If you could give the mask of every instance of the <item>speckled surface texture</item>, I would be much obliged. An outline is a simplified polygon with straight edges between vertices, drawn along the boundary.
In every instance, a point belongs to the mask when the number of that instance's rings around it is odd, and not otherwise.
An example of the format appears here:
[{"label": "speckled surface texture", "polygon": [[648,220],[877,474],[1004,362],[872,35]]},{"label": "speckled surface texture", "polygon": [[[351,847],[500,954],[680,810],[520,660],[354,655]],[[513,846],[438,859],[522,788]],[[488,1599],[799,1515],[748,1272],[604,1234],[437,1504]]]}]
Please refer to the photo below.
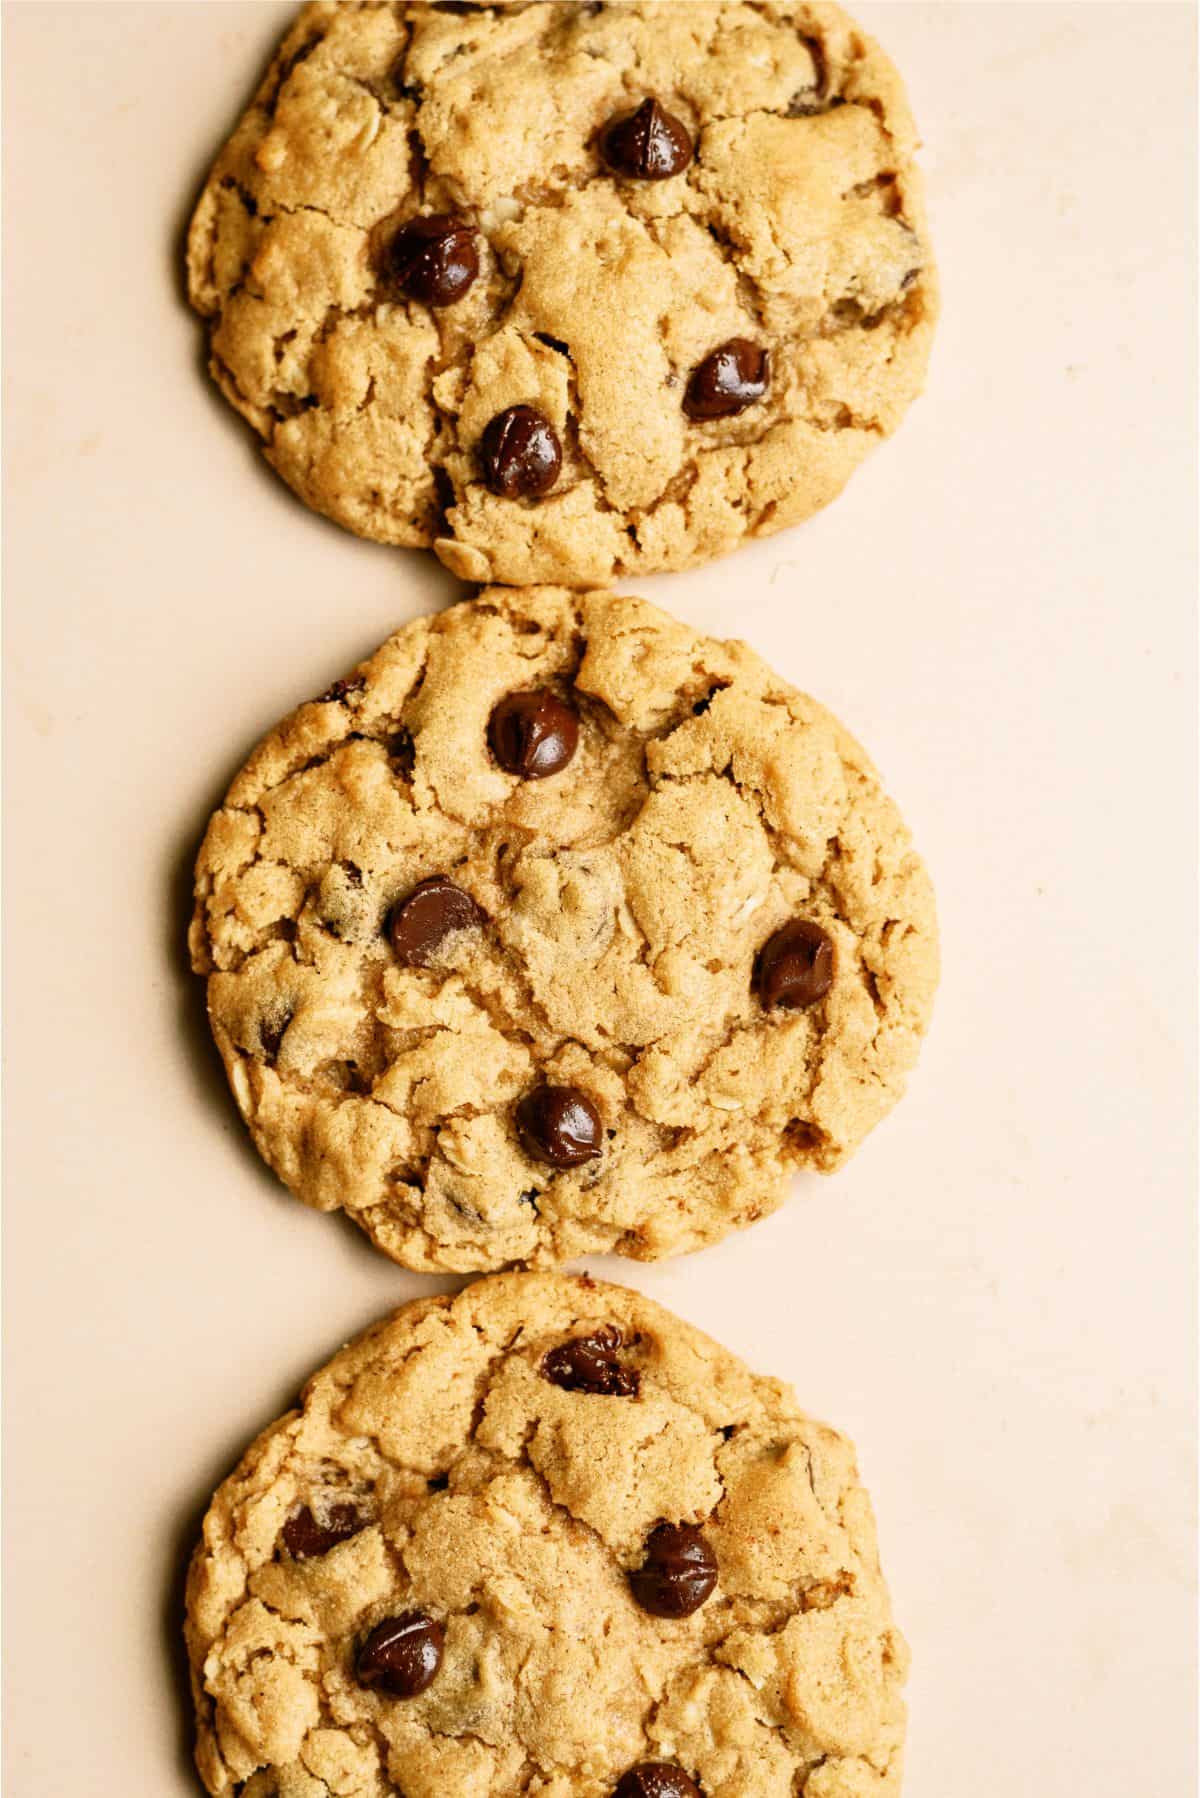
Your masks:
[{"label": "speckled surface texture", "polygon": [[[629,1290],[561,1276],[508,1275],[476,1283],[458,1298],[416,1302],[354,1343],[306,1385],[301,1406],[262,1434],[212,1502],[189,1578],[187,1631],[197,1704],[200,1771],[213,1798],[241,1791],[249,1798],[445,1798],[609,1798],[621,1774],[644,1760],[678,1765],[712,1798],[895,1798],[900,1786],[907,1648],[892,1621],[870,1510],[848,1442],[801,1412],[788,1386],[753,1375],[714,1342]],[[662,1618],[644,1610],[631,1580],[652,1529],[661,1524],[699,1526],[717,1564],[716,1588],[690,1616]],[[362,1642],[382,1620],[419,1613],[444,1633],[442,1661],[426,1691],[402,1696],[365,1686],[357,1676]],[[561,1345],[606,1329],[619,1337],[619,1361],[638,1389],[622,1397],[565,1389],[548,1377],[546,1357]],[[287,1525],[302,1511],[357,1531],[335,1545],[297,1557]]]},{"label": "speckled surface texture", "polygon": [[[932,888],[899,816],[862,749],[826,710],[779,679],[745,645],[709,640],[642,601],[601,592],[495,589],[402,629],[367,663],[288,719],[257,748],[210,825],[199,858],[192,950],[235,1097],[265,1158],[300,1197],[324,1210],[344,1208],[384,1251],[408,1266],[468,1270],[610,1250],[645,1260],[696,1248],[775,1209],[795,1168],[835,1169],[899,1097],[930,1013],[939,962]],[[578,747],[548,779],[506,773],[489,746],[488,716],[510,692],[550,690],[579,710]],[[600,1115],[600,1153],[562,1171],[529,1154],[513,1118],[522,1096],[544,1084],[580,1090]],[[823,932],[833,954],[830,986],[815,1003],[795,1009],[768,1004],[755,984],[756,959],[779,929],[798,917]],[[422,880],[448,876],[474,905],[476,922],[445,937],[426,965],[408,965],[389,942],[388,919]]]},{"label": "speckled surface texture", "polygon": [[[268,458],[305,501],[357,532],[390,543],[432,546],[451,569],[470,581],[600,583],[617,574],[679,568],[805,518],[832,499],[867,452],[894,429],[922,383],[938,304],[910,113],[895,69],[836,5],[657,0],[444,9],[423,5],[311,5],[301,13],[238,130],[216,162],[193,221],[188,254],[192,304],[208,319],[212,375],[264,441]],[[388,247],[404,223],[426,214],[456,216],[475,229],[481,272],[467,293],[443,307],[412,298],[389,278]],[[545,497],[520,501],[488,490],[478,447],[489,421],[511,405],[535,406],[561,439],[563,472]],[[695,145],[691,163],[665,181],[615,178],[601,155],[605,125],[650,95],[669,107]],[[696,423],[682,406],[689,373],[726,340],[749,339],[770,355],[765,397],[735,416]]]}]

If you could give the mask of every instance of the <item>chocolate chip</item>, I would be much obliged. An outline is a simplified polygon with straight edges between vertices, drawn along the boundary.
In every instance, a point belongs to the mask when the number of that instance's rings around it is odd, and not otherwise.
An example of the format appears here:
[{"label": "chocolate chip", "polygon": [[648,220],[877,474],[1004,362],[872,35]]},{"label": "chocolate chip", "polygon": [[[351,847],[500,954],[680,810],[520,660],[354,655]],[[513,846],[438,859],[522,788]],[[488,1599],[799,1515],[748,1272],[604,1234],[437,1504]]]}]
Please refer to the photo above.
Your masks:
[{"label": "chocolate chip", "polygon": [[481,448],[484,477],[489,489],[498,496],[510,499],[542,497],[552,489],[561,471],[562,459],[561,445],[554,427],[544,415],[530,405],[516,405],[493,417],[483,433]]},{"label": "chocolate chip", "polygon": [[483,914],[470,896],[445,876],[437,875],[421,881],[404,900],[394,907],[388,920],[388,935],[402,966],[428,967],[448,935],[481,923]]},{"label": "chocolate chip", "polygon": [[572,759],[578,743],[579,725],[577,714],[569,704],[547,689],[512,692],[494,706],[489,723],[489,739],[493,755],[505,771],[526,779],[541,779],[558,772]]},{"label": "chocolate chip", "polygon": [[315,703],[341,702],[352,693],[362,690],[366,682],[366,675],[359,675],[336,680],[318,699]]},{"label": "chocolate chip", "polygon": [[820,926],[806,919],[793,919],[774,933],[759,951],[754,970],[754,986],[764,1006],[803,1009],[815,1004],[826,995],[833,981],[835,964],[833,941]]},{"label": "chocolate chip", "polygon": [[654,98],[648,98],[633,112],[615,117],[606,125],[601,142],[602,157],[613,172],[633,179],[655,181],[670,178],[686,168],[693,158],[693,144],[686,126]]},{"label": "chocolate chip", "polygon": [[309,1506],[303,1506],[285,1521],[282,1533],[283,1545],[294,1559],[303,1559],[323,1555],[336,1545],[360,1532],[366,1525],[353,1503],[334,1504],[326,1510],[324,1523],[319,1522]]},{"label": "chocolate chip", "polygon": [[276,1013],[269,1019],[264,1018],[259,1021],[258,1031],[262,1051],[268,1060],[273,1061],[277,1058],[283,1038],[293,1019],[294,1014],[289,1008]]},{"label": "chocolate chip", "polygon": [[733,338],[719,346],[694,368],[689,378],[683,403],[685,414],[695,420],[708,420],[732,416],[740,413],[761,399],[767,391],[770,375],[768,351],[749,339]]},{"label": "chocolate chip", "polygon": [[700,1789],[682,1769],[672,1763],[658,1762],[643,1762],[632,1768],[623,1775],[614,1790],[613,1798],[703,1798]]},{"label": "chocolate chip", "polygon": [[716,1585],[718,1568],[714,1551],[698,1528],[661,1524],[651,1533],[646,1545],[646,1557],[642,1567],[630,1575],[634,1597],[642,1609],[653,1615],[666,1618],[681,1618],[692,1614],[704,1604]]},{"label": "chocolate chip", "polygon": [[477,233],[465,220],[452,214],[436,214],[414,218],[404,225],[392,240],[387,251],[387,273],[405,294],[435,308],[445,307],[462,298],[476,280],[480,268]]},{"label": "chocolate chip", "polygon": [[439,1670],[443,1657],[444,1633],[443,1626],[426,1613],[418,1610],[385,1619],[372,1629],[358,1650],[355,1675],[362,1686],[380,1688],[395,1697],[412,1698],[426,1690]]},{"label": "chocolate chip", "polygon": [[558,1168],[573,1168],[599,1155],[602,1131],[599,1115],[592,1101],[579,1089],[568,1086],[544,1085],[526,1095],[516,1107],[516,1124],[521,1141],[529,1155]]},{"label": "chocolate chip", "polygon": [[623,1366],[616,1353],[622,1346],[622,1334],[614,1325],[603,1325],[589,1335],[577,1337],[550,1350],[543,1359],[541,1371],[546,1380],[567,1391],[609,1396],[637,1396],[640,1382],[637,1370]]}]

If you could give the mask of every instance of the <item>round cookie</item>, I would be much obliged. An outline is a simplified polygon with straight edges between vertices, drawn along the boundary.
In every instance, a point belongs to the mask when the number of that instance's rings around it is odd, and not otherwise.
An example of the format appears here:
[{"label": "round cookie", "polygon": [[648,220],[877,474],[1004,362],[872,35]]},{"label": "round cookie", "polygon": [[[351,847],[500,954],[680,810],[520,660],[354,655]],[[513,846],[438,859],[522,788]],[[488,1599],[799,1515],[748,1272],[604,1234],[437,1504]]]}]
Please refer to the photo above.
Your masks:
[{"label": "round cookie", "polygon": [[602,583],[616,575],[684,567],[806,518],[834,498],[868,450],[893,431],[922,384],[938,305],[910,114],[897,74],[880,50],[837,6],[786,0],[621,0],[608,4],[307,6],[284,42],[255,100],[215,164],[192,220],[188,256],[191,301],[208,321],[212,371],[224,394],[265,440],[267,458],[309,505],[374,540],[433,548],[468,581]]},{"label": "round cookie", "polygon": [[871,1512],[848,1441],[800,1411],[790,1387],[752,1374],[728,1352],[657,1305],[623,1288],[553,1275],[504,1275],[407,1307],[367,1332],[307,1383],[299,1406],[260,1436],[212,1501],[188,1579],[186,1631],[198,1723],[197,1765],[213,1798],[518,1798],[783,1798],[894,1798],[900,1792],[907,1648],[892,1621]]},{"label": "round cookie", "polygon": [[405,626],[353,674],[285,720],[254,752],[211,822],[199,855],[191,946],[233,1092],[261,1153],[294,1193],[321,1210],[344,1208],[388,1255],[415,1269],[483,1270],[608,1250],[646,1259],[693,1249],[774,1209],[794,1168],[836,1168],[899,1096],[930,1012],[938,962],[930,881],[863,751],[825,710],[778,679],[746,645],[709,640],[641,601],[604,592],[498,589]]}]

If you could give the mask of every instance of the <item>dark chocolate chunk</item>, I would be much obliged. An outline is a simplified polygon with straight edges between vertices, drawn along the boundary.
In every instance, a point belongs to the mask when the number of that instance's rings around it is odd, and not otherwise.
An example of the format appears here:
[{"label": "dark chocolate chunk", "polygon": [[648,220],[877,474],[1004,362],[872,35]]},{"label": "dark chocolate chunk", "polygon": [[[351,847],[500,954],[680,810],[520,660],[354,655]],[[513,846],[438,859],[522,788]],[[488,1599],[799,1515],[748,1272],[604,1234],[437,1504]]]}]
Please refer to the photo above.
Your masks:
[{"label": "dark chocolate chunk", "polygon": [[661,1524],[651,1533],[646,1545],[646,1556],[642,1567],[629,1575],[634,1597],[642,1609],[656,1616],[676,1619],[691,1615],[703,1605],[716,1586],[718,1570],[715,1552],[698,1528]]},{"label": "dark chocolate chunk", "polygon": [[622,1776],[614,1790],[613,1798],[702,1798],[700,1788],[682,1769],[672,1763],[660,1762],[643,1762],[630,1769]]},{"label": "dark chocolate chunk", "polygon": [[483,915],[471,896],[443,875],[422,880],[406,898],[393,908],[388,923],[388,934],[401,965],[424,967],[430,965],[446,938],[452,934],[481,923]]},{"label": "dark chocolate chunk", "polygon": [[362,1686],[382,1689],[395,1698],[412,1698],[426,1690],[438,1672],[443,1657],[444,1633],[443,1626],[426,1613],[418,1610],[387,1618],[373,1628],[360,1646],[356,1659],[356,1676]]},{"label": "dark chocolate chunk", "polygon": [[303,1559],[323,1555],[339,1543],[355,1535],[365,1527],[365,1521],[351,1502],[334,1504],[326,1509],[323,1522],[319,1522],[308,1505],[304,1505],[286,1520],[282,1533],[283,1545],[294,1559]]},{"label": "dark chocolate chunk", "polygon": [[579,730],[578,716],[569,704],[547,689],[510,693],[494,707],[489,724],[489,738],[493,754],[505,771],[526,779],[540,779],[559,772],[571,759],[577,747]]},{"label": "dark chocolate chunk", "polygon": [[574,1338],[549,1351],[542,1361],[542,1374],[552,1383],[567,1391],[609,1396],[636,1396],[640,1383],[637,1371],[622,1364],[617,1356],[623,1342],[620,1331],[614,1325],[603,1325],[588,1335]]},{"label": "dark chocolate chunk", "polygon": [[734,338],[720,345],[693,369],[686,386],[683,408],[688,417],[700,421],[729,417],[740,413],[761,399],[767,391],[770,375],[768,352],[761,346],[746,338]]},{"label": "dark chocolate chunk", "polygon": [[605,128],[601,142],[603,159],[613,172],[631,179],[654,181],[667,179],[683,171],[691,162],[694,152],[690,134],[682,121],[652,97],[646,99],[635,111],[617,116]]},{"label": "dark chocolate chunk", "polygon": [[600,1155],[602,1131],[600,1117],[592,1101],[579,1089],[568,1086],[544,1085],[527,1094],[516,1106],[516,1124],[522,1144],[530,1155],[555,1167],[565,1169],[576,1167]]},{"label": "dark chocolate chunk", "polygon": [[473,226],[453,214],[434,214],[410,219],[393,237],[387,251],[387,273],[405,294],[435,308],[449,306],[464,296],[479,275],[478,235]]},{"label": "dark chocolate chunk", "polygon": [[484,477],[489,489],[500,498],[541,498],[553,488],[562,467],[561,443],[553,426],[543,414],[529,405],[515,405],[495,416],[483,432],[481,455]]},{"label": "dark chocolate chunk", "polygon": [[754,970],[754,986],[764,1007],[808,1008],[824,997],[832,984],[835,964],[833,941],[820,926],[806,919],[794,919],[775,932],[759,951]]}]

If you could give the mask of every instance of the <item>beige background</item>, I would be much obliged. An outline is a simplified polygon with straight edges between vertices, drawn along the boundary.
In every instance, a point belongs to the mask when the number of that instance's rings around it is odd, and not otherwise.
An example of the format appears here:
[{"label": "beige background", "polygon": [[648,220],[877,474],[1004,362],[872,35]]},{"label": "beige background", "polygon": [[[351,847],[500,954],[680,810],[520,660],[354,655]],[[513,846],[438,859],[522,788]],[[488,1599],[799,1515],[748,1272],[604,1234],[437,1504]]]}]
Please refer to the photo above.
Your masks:
[{"label": "beige background", "polygon": [[[607,1267],[695,1320],[855,1436],[875,1499],[898,1612],[915,1648],[909,1792],[916,1798],[1179,1798],[1191,1788],[1191,1153],[1193,850],[1191,11],[1182,5],[949,4],[860,7],[906,70],[924,135],[947,308],[927,397],[838,505],[807,528],[642,590],[712,632],[740,634],[845,717],[879,759],[940,884],[946,969],[934,1031],[908,1100],[842,1176],[802,1181],[791,1206],[752,1232],[682,1264]],[[429,1285],[378,1259],[351,1227],[302,1211],[258,1166],[227,1098],[181,954],[190,861],[208,810],[257,734],[410,617],[457,594],[432,561],[363,544],[300,509],[199,375],[200,334],[178,299],[178,239],[188,201],[290,8],[282,4],[25,4],[5,7],[7,147],[8,1326],[7,1798],[192,1793],[176,1651],[181,1566],[206,1493],[327,1352],[390,1305]]]}]

